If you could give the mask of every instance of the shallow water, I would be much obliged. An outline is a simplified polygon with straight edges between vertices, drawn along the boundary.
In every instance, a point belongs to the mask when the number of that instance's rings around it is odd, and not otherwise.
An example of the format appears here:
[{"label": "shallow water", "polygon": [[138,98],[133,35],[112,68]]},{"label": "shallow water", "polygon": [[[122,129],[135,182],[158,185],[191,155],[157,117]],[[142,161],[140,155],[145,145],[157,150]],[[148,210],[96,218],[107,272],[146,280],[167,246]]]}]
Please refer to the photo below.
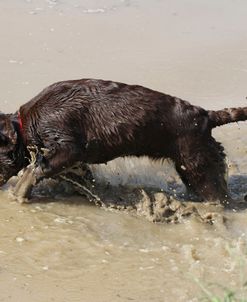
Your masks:
[{"label": "shallow water", "polygon": [[[47,85],[58,80],[85,77],[94,77],[141,84],[181,97],[195,104],[212,109],[246,105],[247,60],[246,17],[247,3],[243,0],[221,0],[214,2],[190,0],[176,1],[124,1],[118,0],[79,1],[6,0],[0,2],[1,72],[0,77],[2,86],[0,99],[1,111],[12,112]],[[6,192],[0,192],[0,301],[197,301],[205,295],[197,281],[206,288],[223,296],[221,285],[238,290],[240,297],[247,299],[247,291],[240,287],[246,281],[247,241],[247,207],[237,211],[213,208],[216,213],[212,223],[205,223],[195,216],[185,218],[178,224],[155,224],[130,212],[99,208],[80,197],[59,196],[55,198],[47,197],[28,205],[21,205],[11,200]],[[114,185],[127,185],[158,188],[172,192],[174,181],[180,182],[172,166],[166,163],[150,163],[145,159],[139,161],[131,159],[114,161],[106,166],[94,167],[95,175],[102,181],[109,181]],[[247,191],[247,123],[240,123],[225,126],[215,130],[213,135],[225,145],[229,163],[229,184],[234,198],[242,200]],[[212,208],[205,205],[205,212],[211,212]]]}]

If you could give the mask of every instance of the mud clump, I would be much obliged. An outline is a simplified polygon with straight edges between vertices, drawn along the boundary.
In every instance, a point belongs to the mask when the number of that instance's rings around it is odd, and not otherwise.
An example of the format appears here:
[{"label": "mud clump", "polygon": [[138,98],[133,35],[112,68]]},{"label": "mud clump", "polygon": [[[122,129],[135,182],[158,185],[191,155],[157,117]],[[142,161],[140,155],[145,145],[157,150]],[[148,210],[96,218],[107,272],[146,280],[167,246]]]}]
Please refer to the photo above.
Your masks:
[{"label": "mud clump", "polygon": [[220,219],[223,223],[226,219],[222,214],[224,207],[217,203],[203,203],[177,200],[175,197],[171,196],[164,192],[158,191],[154,189],[132,188],[124,186],[105,186],[99,185],[95,190],[97,194],[102,202],[102,206],[106,208],[127,211],[136,215],[145,217],[148,220],[155,223],[180,223],[190,217],[194,217],[200,220],[200,221],[212,224]]}]

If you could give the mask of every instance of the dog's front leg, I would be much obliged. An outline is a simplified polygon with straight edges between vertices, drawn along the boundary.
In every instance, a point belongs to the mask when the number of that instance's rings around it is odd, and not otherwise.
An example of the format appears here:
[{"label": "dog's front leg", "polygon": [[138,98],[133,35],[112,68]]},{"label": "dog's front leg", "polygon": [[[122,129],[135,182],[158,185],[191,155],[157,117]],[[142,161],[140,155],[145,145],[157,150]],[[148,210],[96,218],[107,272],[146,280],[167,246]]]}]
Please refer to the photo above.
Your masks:
[{"label": "dog's front leg", "polygon": [[12,197],[17,200],[21,203],[28,202],[30,197],[33,186],[37,183],[43,178],[45,177],[45,175],[42,168],[40,164],[42,163],[44,158],[49,152],[47,149],[42,148],[40,149],[36,146],[28,146],[27,148],[29,152],[30,158],[30,164],[21,171],[18,173],[19,179],[15,186],[11,192]]},{"label": "dog's front leg", "polygon": [[30,197],[33,186],[37,183],[44,178],[53,177],[61,173],[64,169],[73,165],[78,159],[78,153],[75,152],[76,148],[72,148],[71,145],[69,148],[59,149],[59,152],[57,149],[53,150],[46,149],[36,150],[36,153],[34,155],[33,151],[30,152],[32,160],[31,164],[25,168],[22,175],[20,179],[17,183],[12,193],[15,199],[22,203],[24,202],[28,202]]},{"label": "dog's front leg", "polygon": [[33,163],[32,163],[26,167],[22,172],[22,174],[19,180],[11,193],[12,196],[21,203],[29,202],[30,195],[33,187],[43,176],[44,178],[44,174],[40,166],[35,167]]}]

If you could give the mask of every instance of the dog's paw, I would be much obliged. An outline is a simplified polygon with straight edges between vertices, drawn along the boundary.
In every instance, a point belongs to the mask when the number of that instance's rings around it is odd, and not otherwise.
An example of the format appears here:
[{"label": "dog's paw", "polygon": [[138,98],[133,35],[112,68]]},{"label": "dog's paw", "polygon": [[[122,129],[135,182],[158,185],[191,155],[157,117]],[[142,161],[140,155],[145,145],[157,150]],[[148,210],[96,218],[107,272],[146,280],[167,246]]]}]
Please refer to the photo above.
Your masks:
[{"label": "dog's paw", "polygon": [[15,200],[21,203],[25,203],[29,202],[31,194],[31,191],[36,182],[37,178],[36,173],[36,169],[37,169],[34,164],[29,164],[31,165],[27,166],[19,176],[19,179],[16,184],[10,191],[10,197]]},{"label": "dog's paw", "polygon": [[31,199],[21,196],[16,195],[15,192],[15,188],[13,187],[9,189],[8,190],[8,195],[9,199],[10,199],[17,202],[21,204],[30,203],[31,203]]}]

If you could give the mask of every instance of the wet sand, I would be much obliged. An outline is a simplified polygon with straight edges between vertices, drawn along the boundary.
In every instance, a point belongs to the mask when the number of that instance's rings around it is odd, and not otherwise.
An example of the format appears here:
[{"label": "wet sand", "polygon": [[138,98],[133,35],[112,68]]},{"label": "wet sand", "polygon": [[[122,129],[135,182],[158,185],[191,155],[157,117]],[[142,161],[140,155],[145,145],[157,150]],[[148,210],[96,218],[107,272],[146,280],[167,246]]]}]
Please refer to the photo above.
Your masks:
[{"label": "wet sand", "polygon": [[[197,301],[205,295],[197,281],[206,288],[223,297],[221,285],[237,290],[241,298],[247,299],[247,292],[242,285],[246,281],[247,241],[247,212],[244,202],[241,210],[227,210],[214,205],[198,205],[199,215],[179,216],[179,221],[153,222],[140,210],[136,212],[98,207],[79,196],[71,196],[65,193],[55,194],[52,187],[46,187],[45,193],[47,197],[35,198],[33,204],[21,205],[12,201],[6,191],[0,192],[0,222],[1,226],[0,247],[0,301],[130,301]],[[209,109],[217,109],[236,106],[246,106],[247,59],[246,4],[244,0],[222,0],[213,3],[206,1],[130,1],[118,0],[78,1],[57,1],[53,0],[21,1],[14,0],[0,2],[1,72],[0,76],[2,85],[0,101],[2,112],[12,112],[46,86],[58,80],[89,77],[109,79],[130,83],[135,83],[172,94]],[[150,196],[162,197],[163,191],[180,196],[185,190],[170,163],[151,163],[146,159],[121,159],[105,165],[92,167],[98,183],[103,184],[110,182],[109,192],[105,189],[102,194],[109,203],[133,203],[143,190]],[[229,171],[229,185],[234,198],[242,202],[247,190],[247,123],[237,123],[218,128],[213,135],[224,144],[228,157]],[[111,186],[117,186],[115,192]]]}]

